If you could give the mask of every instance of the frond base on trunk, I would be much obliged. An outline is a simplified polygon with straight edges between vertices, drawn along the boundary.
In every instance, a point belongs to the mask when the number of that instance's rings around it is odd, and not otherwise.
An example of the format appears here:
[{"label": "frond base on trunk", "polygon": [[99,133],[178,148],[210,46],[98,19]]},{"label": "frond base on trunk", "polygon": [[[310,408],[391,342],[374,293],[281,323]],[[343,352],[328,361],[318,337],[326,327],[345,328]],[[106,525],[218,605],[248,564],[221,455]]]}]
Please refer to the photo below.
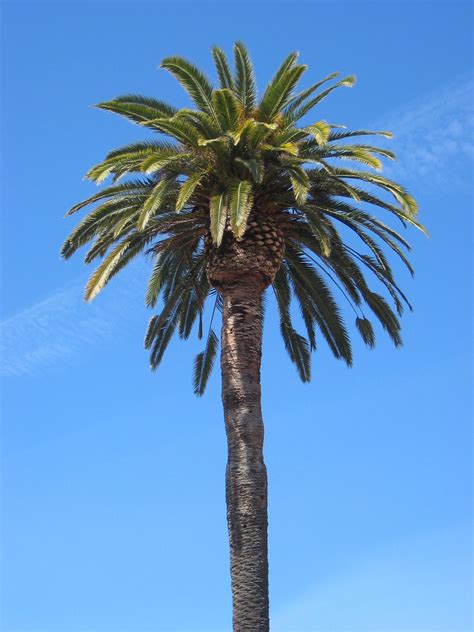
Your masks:
[{"label": "frond base on trunk", "polygon": [[213,244],[210,234],[206,235],[205,245],[208,257],[207,273],[210,284],[219,291],[227,284],[238,282],[242,278],[252,278],[263,290],[272,283],[283,259],[284,253],[284,239],[276,221],[270,216],[261,216],[254,214],[249,219],[244,236],[238,241],[227,226],[222,243],[218,248]]}]

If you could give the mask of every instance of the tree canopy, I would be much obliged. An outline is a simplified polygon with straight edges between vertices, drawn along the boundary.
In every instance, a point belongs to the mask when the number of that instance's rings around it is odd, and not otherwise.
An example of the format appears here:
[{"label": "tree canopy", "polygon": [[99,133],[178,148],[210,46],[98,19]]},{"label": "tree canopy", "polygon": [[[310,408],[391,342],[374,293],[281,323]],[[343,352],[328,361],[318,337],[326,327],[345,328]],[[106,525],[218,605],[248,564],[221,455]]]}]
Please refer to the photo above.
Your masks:
[{"label": "tree canopy", "polygon": [[[386,252],[393,252],[413,274],[406,252],[411,248],[403,236],[373,213],[380,211],[424,231],[416,218],[417,204],[402,186],[380,175],[383,159],[394,160],[394,153],[357,138],[391,137],[388,131],[353,130],[318,119],[314,114],[319,103],[339,87],[353,87],[355,78],[334,73],[298,91],[297,87],[308,67],[298,62],[298,53],[291,53],[283,62],[259,98],[253,68],[246,46],[239,42],[234,45],[233,68],[221,48],[212,48],[217,78],[215,86],[195,65],[178,56],[167,57],[160,64],[182,84],[195,107],[178,109],[160,100],[130,93],[97,105],[157,133],[156,138],[133,143],[109,152],[103,161],[89,169],[87,178],[99,184],[110,178],[111,184],[70,209],[68,215],[92,207],[63,244],[62,255],[67,259],[83,245],[90,245],[84,260],[88,263],[102,259],[86,286],[85,298],[91,301],[120,270],[142,253],[152,258],[152,268],[146,292],[146,304],[154,309],[162,297],[162,310],[151,318],[145,338],[152,368],[157,368],[175,331],[185,340],[195,328],[199,338],[205,338],[204,350],[195,358],[194,387],[196,394],[203,394],[219,345],[212,318],[222,305],[220,295],[210,283],[206,271],[210,248],[220,249],[226,230],[236,240],[244,240],[254,218],[271,219],[284,243],[283,261],[272,283],[279,314],[281,333],[287,350],[303,381],[310,380],[310,356],[316,345],[319,331],[336,357],[353,364],[349,334],[335,295],[350,303],[355,315],[356,329],[370,348],[376,341],[369,314],[379,321],[397,347],[401,342],[399,317],[409,302],[395,280]],[[305,335],[296,331],[292,301],[298,306]],[[369,288],[369,278],[381,286],[386,296]],[[209,322],[204,328],[204,309],[211,298]],[[346,237],[351,232],[357,240]]]}]

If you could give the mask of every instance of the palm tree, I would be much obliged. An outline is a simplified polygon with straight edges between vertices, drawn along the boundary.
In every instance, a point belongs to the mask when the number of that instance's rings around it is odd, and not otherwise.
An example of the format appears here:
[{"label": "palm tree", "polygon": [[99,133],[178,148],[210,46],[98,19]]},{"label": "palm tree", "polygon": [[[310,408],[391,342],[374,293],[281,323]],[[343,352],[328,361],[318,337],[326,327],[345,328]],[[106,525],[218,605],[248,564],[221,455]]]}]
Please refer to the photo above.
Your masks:
[{"label": "palm tree", "polygon": [[[410,246],[402,236],[367,209],[374,208],[393,215],[404,224],[423,229],[416,219],[417,205],[403,187],[379,175],[381,158],[394,159],[393,152],[367,144],[350,144],[345,140],[363,136],[392,136],[386,131],[349,130],[322,120],[301,124],[302,119],[337,87],[354,85],[354,76],[339,78],[336,72],[297,93],[295,88],[307,67],[298,63],[298,54],[289,54],[258,100],[251,61],[243,43],[234,44],[234,71],[221,48],[212,48],[219,88],[214,88],[202,71],[179,56],[168,57],[160,64],[180,82],[193,101],[196,109],[177,109],[157,99],[128,94],[96,106],[121,115],[159,134],[157,139],[141,141],[113,150],[86,175],[98,184],[111,176],[113,184],[71,208],[68,215],[95,204],[72,232],[61,249],[65,259],[85,244],[93,243],[85,257],[86,263],[103,258],[87,285],[84,298],[91,301],[116,274],[141,252],[153,259],[145,303],[153,309],[162,296],[162,310],[150,320],[145,339],[152,369],[157,368],[175,331],[186,340],[196,325],[198,338],[203,338],[205,308],[211,298],[204,348],[194,362],[194,392],[202,396],[220,344],[212,324],[217,313],[222,313],[221,355],[222,395],[228,444],[226,490],[233,601],[233,631],[258,632],[269,630],[267,538],[267,477],[264,463],[260,376],[264,292],[270,285],[275,295],[284,345],[303,382],[310,381],[310,356],[321,334],[335,356],[352,365],[350,338],[332,291],[334,287],[353,308],[357,330],[369,348],[375,345],[374,330],[363,309],[369,309],[397,346],[401,344],[399,316],[409,303],[395,281],[382,245],[395,253],[413,274],[405,252]],[[291,301],[297,304],[306,336],[295,331]],[[383,286],[395,309],[382,295],[370,289],[365,273]],[[344,166],[346,160],[362,165],[362,171]],[[347,241],[351,230],[357,239]]]}]

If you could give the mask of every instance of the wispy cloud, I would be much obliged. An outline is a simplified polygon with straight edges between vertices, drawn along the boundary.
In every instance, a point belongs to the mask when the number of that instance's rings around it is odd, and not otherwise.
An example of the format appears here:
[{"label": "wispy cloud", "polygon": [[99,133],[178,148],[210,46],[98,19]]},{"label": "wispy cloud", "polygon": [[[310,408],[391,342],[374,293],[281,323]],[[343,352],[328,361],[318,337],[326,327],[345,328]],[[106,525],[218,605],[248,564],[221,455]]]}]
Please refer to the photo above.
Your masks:
[{"label": "wispy cloud", "polygon": [[122,281],[101,296],[92,304],[85,304],[82,299],[86,276],[0,323],[0,340],[1,374],[5,376],[15,376],[35,373],[76,357],[88,346],[99,345],[129,324],[134,311],[143,303],[143,280],[139,270],[135,269],[123,273]]},{"label": "wispy cloud", "polygon": [[421,190],[445,189],[454,185],[471,186],[470,176],[474,154],[474,111],[473,107],[474,83],[472,76],[468,75],[459,77],[453,82],[400,109],[390,112],[373,125],[373,129],[387,129],[395,133],[395,138],[386,145],[395,150],[398,160],[394,163],[389,163],[384,170],[386,175],[397,179]]},{"label": "wispy cloud", "polygon": [[[82,353],[85,347],[100,344],[114,334],[130,320],[131,315],[143,301],[143,276],[135,270],[124,272],[119,282],[91,305],[82,303],[83,280],[60,290],[45,299],[0,323],[2,375],[11,376],[36,373],[62,361],[70,360]],[[463,77],[424,98],[397,111],[391,112],[373,125],[373,129],[389,129],[397,135],[390,145],[397,153],[399,161],[386,167],[385,174],[398,179],[414,188],[432,189],[466,182],[467,165],[473,158],[474,113],[472,109],[473,81],[470,77]]]}]

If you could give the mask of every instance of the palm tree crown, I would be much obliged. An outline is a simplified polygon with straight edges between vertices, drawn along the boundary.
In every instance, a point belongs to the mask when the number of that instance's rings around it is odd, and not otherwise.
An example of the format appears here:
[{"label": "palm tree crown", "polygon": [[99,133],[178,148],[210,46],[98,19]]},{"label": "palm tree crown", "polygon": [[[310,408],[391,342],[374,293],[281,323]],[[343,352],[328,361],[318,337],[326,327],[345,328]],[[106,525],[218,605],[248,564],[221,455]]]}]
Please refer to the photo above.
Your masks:
[{"label": "palm tree crown", "polygon": [[[161,294],[164,303],[160,314],[151,318],[144,343],[151,351],[151,366],[156,369],[174,332],[187,339],[196,323],[199,338],[203,335],[203,311],[208,297],[213,298],[212,315],[223,306],[218,289],[233,265],[238,269],[241,249],[249,251],[256,265],[261,265],[275,294],[284,344],[303,381],[310,380],[310,352],[316,348],[316,331],[320,332],[337,358],[353,363],[349,335],[330,287],[334,285],[351,304],[356,314],[356,327],[369,348],[375,344],[373,328],[362,307],[367,306],[397,346],[401,342],[398,316],[409,303],[396,283],[381,245],[386,244],[413,273],[404,251],[410,248],[404,237],[366,210],[375,207],[394,215],[403,223],[423,229],[416,219],[416,202],[401,186],[379,175],[382,158],[394,159],[393,152],[367,144],[348,144],[347,139],[371,135],[391,136],[388,132],[354,131],[319,120],[301,126],[300,121],[337,87],[354,85],[353,75],[339,79],[336,72],[297,93],[296,87],[307,67],[298,63],[298,55],[292,52],[284,61],[258,100],[251,61],[243,43],[235,44],[233,72],[221,48],[212,49],[219,85],[216,89],[199,69],[181,57],[167,57],[161,64],[185,87],[196,109],[178,109],[158,100],[130,94],[97,105],[159,133],[159,139],[134,143],[109,152],[104,161],[89,170],[87,177],[99,184],[110,176],[113,184],[71,208],[68,215],[90,205],[96,205],[74,229],[63,245],[62,254],[66,259],[86,243],[93,242],[84,261],[104,258],[86,286],[86,300],[92,300],[116,273],[143,251],[154,258],[145,303],[154,308]],[[194,391],[202,395],[219,345],[211,320],[204,351],[195,358]],[[363,273],[367,271],[385,287],[395,308],[381,295],[371,290]],[[293,297],[298,305],[307,336],[295,332],[290,305]],[[361,252],[344,240],[339,227],[353,231],[367,252]],[[362,171],[343,166],[346,160],[361,164]]]}]

